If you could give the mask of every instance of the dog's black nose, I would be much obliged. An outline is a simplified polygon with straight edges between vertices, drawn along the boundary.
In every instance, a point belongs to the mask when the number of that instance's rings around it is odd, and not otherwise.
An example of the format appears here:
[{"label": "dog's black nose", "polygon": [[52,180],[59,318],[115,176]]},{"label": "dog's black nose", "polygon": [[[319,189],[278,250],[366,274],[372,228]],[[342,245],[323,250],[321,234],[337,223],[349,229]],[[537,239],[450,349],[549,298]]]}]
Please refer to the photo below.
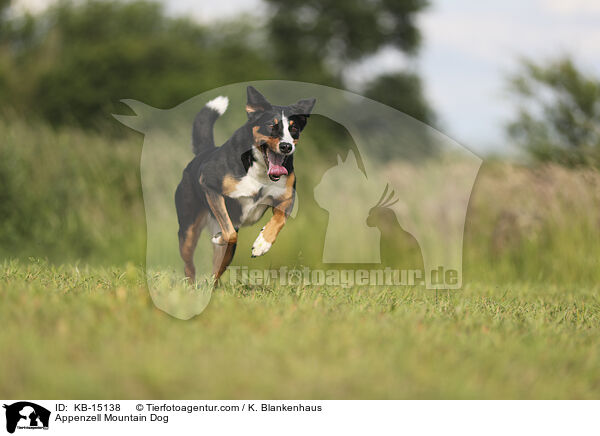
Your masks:
[{"label": "dog's black nose", "polygon": [[279,145],[279,149],[281,153],[286,154],[290,153],[292,150],[292,144],[283,142],[280,142]]}]

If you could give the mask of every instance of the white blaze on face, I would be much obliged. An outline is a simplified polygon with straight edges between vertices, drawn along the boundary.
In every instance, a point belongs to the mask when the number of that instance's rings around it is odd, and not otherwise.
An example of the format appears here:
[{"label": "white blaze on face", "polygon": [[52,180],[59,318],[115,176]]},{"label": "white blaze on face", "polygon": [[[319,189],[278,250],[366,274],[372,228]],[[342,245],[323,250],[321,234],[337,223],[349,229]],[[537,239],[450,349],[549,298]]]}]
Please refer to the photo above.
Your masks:
[{"label": "white blaze on face", "polygon": [[291,137],[289,121],[282,111],[282,119],[283,135],[280,141],[281,142],[288,143],[292,145],[292,149],[290,153],[288,154],[292,154],[295,150],[294,140],[292,136]]}]

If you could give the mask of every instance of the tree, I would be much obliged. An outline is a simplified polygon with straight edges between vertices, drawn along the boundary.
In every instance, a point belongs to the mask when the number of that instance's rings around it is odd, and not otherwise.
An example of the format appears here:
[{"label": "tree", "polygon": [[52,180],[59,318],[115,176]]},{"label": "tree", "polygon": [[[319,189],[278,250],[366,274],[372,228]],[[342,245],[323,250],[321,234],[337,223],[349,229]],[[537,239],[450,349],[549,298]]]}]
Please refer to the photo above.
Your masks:
[{"label": "tree", "polygon": [[336,85],[341,84],[341,71],[352,62],[357,62],[387,46],[393,46],[408,54],[415,54],[419,47],[420,33],[416,25],[416,17],[429,3],[424,0],[308,0],[301,2],[286,0],[265,0],[272,14],[268,24],[269,40],[273,44],[272,56],[280,67],[294,79]]},{"label": "tree", "polygon": [[[0,0],[0,51],[4,51],[4,46],[3,48],[5,38],[4,36],[9,32],[6,17],[9,8],[11,4],[11,0]],[[5,94],[8,71],[5,61],[4,63],[0,57],[0,101],[5,101]]]},{"label": "tree", "polygon": [[[228,23],[200,24],[189,19],[169,16],[160,3],[138,0],[125,2],[114,0],[62,0],[40,14],[21,17],[8,16],[0,24],[0,98],[4,104],[2,110],[11,109],[28,117],[38,116],[56,125],[73,124],[104,129],[105,125],[100,120],[111,123],[110,113],[121,110],[119,99],[126,98],[141,100],[151,105],[164,108],[177,104],[201,92],[230,83],[264,79],[300,80],[342,87],[342,71],[351,63],[361,61],[378,50],[391,45],[411,55],[417,52],[420,36],[415,19],[426,4],[425,0],[308,0],[302,3],[283,0],[265,0],[272,11],[264,30],[242,17]],[[380,78],[390,87],[385,96],[376,81],[367,87],[372,96],[427,122],[431,113],[423,96],[418,77],[402,72],[394,78]],[[8,4],[8,0],[0,0],[0,10]]]},{"label": "tree", "polygon": [[[382,49],[391,47],[409,56],[416,55],[420,46],[421,36],[416,21],[418,16],[428,5],[428,0],[307,0],[300,2],[288,0],[265,0],[272,16],[267,23],[270,56],[288,78],[338,87],[345,87],[400,110],[426,123],[434,122],[434,114],[423,94],[420,78],[416,74],[406,71],[374,77],[367,83],[359,83],[356,89],[343,83],[343,71],[354,64],[363,62]],[[435,148],[431,142],[424,139],[421,157],[432,154]],[[397,150],[387,150],[397,157]],[[388,156],[385,151],[382,156]]]},{"label": "tree", "polygon": [[37,115],[56,125],[73,124],[104,129],[106,123],[112,123],[111,113],[123,109],[118,101],[123,98],[137,99],[158,107],[171,107],[201,92],[230,83],[254,79],[266,79],[277,73],[277,68],[259,47],[253,47],[246,40],[255,29],[243,22],[230,23],[217,31],[186,18],[170,17],[159,3],[140,1],[88,0],[83,2],[61,1],[41,14],[24,19],[11,19],[13,23],[30,23],[26,25],[12,26],[16,29],[0,40],[0,96],[5,104],[30,117]]},{"label": "tree", "polygon": [[11,0],[0,0],[0,24],[2,24],[4,16],[6,13],[11,3]]},{"label": "tree", "polygon": [[581,165],[600,165],[600,82],[597,78],[578,69],[571,58],[566,57],[554,60],[544,65],[524,60],[518,73],[509,78],[510,90],[517,99],[517,118],[507,126],[507,133],[518,145],[524,149],[537,161],[550,161],[570,166]]},{"label": "tree", "polygon": [[400,73],[390,74],[380,76],[368,83],[363,93],[367,97],[395,108],[427,124],[431,125],[435,123],[435,115],[424,98],[421,80],[415,73],[401,72]]}]

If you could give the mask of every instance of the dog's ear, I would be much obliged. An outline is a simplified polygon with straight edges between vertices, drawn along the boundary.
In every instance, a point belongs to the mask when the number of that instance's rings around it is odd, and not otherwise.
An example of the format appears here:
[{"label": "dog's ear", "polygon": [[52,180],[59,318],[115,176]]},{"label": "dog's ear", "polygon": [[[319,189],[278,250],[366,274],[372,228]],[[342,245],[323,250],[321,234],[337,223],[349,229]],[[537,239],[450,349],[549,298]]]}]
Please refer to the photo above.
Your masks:
[{"label": "dog's ear", "polygon": [[256,113],[263,112],[272,108],[271,104],[269,103],[263,95],[252,86],[247,86],[247,98],[246,111],[249,118],[253,117]]},{"label": "dog's ear", "polygon": [[300,100],[296,103],[291,106],[292,112],[296,115],[302,115],[309,116],[316,102],[316,98],[311,98],[309,99],[304,99]]}]

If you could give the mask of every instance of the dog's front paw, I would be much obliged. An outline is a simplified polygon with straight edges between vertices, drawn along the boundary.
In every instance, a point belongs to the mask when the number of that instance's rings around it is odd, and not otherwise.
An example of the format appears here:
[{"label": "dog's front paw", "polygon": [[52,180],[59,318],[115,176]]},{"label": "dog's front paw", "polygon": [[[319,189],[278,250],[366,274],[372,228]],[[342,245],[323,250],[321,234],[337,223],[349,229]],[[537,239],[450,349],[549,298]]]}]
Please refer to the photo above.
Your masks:
[{"label": "dog's front paw", "polygon": [[262,231],[261,231],[254,243],[252,247],[252,257],[256,257],[261,256],[268,252],[272,245],[272,244],[268,242],[264,239]]}]

